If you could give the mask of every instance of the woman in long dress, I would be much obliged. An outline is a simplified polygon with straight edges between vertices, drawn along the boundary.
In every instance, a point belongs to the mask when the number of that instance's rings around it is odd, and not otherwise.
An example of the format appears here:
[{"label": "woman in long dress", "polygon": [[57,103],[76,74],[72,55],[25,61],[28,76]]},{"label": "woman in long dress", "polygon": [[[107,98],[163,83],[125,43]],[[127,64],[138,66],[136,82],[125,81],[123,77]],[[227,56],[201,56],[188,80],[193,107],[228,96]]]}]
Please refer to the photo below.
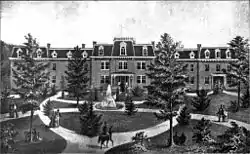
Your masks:
[{"label": "woman in long dress", "polygon": [[59,109],[58,109],[55,115],[55,127],[59,127],[60,123],[60,117],[61,115]]}]

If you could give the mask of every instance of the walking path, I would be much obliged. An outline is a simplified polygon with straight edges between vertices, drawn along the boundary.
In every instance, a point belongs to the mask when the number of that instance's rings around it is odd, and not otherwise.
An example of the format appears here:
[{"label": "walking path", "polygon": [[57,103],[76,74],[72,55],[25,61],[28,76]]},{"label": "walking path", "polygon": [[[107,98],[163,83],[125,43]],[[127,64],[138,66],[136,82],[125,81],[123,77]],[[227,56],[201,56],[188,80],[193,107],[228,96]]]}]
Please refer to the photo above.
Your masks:
[{"label": "walking path", "polygon": [[[223,93],[227,94],[228,95],[234,96],[238,96],[238,93],[236,92],[232,92],[224,90],[223,89]],[[240,96],[244,95],[242,94],[241,92]]]},{"label": "walking path", "polygon": [[[100,149],[99,148],[97,142],[97,137],[89,138],[89,137],[78,134],[73,131],[67,129],[60,126],[61,127],[55,128],[51,128],[52,131],[61,136],[67,141],[67,145],[63,152],[64,153],[103,153],[109,149],[110,148]],[[148,137],[152,137],[160,134],[167,131],[169,128],[169,123],[170,122],[166,121],[162,123],[152,127],[140,130],[128,132],[120,133],[115,133],[113,134],[114,146],[120,145],[126,143],[131,142],[131,138],[135,135],[135,133],[142,131],[145,131],[145,133]],[[191,119],[195,119],[199,120],[203,117],[210,120],[214,123],[222,125],[229,127],[231,127],[230,121],[235,121],[239,126],[243,126],[250,130],[250,124],[245,123],[240,121],[230,119],[226,122],[216,122],[217,120],[217,116],[208,115],[196,114],[191,114]],[[40,105],[40,110],[35,112],[35,114],[38,114],[40,118],[43,122],[44,124],[49,125],[50,119],[46,116],[43,113],[43,105],[49,100],[58,100],[57,98],[61,95],[60,91],[59,93],[43,101]],[[60,112],[64,113],[69,112],[79,112],[78,109],[74,108],[60,108]],[[155,109],[138,109],[138,112],[159,112],[159,110]],[[173,126],[176,126],[178,123],[175,116],[174,116],[173,121]],[[29,116],[28,112],[27,114],[23,114],[18,118]],[[11,120],[7,118],[2,118],[4,119],[0,119],[2,123],[2,121]],[[124,107],[123,109],[119,110],[120,112],[124,111]],[[180,106],[178,113],[180,110],[182,106]],[[65,103],[67,103],[68,102],[66,100]],[[97,110],[96,107],[95,110]]]}]

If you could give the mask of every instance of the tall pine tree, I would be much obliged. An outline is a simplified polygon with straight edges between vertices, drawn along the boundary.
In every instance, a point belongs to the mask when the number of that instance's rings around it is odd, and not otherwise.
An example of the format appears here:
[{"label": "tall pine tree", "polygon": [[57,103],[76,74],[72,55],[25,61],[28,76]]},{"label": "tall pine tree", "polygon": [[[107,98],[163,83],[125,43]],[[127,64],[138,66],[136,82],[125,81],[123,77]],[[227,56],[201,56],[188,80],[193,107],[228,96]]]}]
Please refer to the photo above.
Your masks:
[{"label": "tall pine tree", "polygon": [[75,47],[75,50],[73,54],[73,58],[69,59],[68,64],[68,69],[69,70],[65,71],[66,75],[67,85],[67,91],[72,94],[73,94],[76,99],[77,103],[77,107],[79,105],[79,101],[81,96],[83,95],[87,95],[87,89],[89,79],[87,76],[88,71],[87,69],[86,58],[83,58],[81,54],[80,48],[78,47],[79,46]]},{"label": "tall pine tree", "polygon": [[238,36],[237,36],[231,40],[228,44],[231,47],[235,54],[237,58],[237,60],[233,62],[230,63],[230,70],[226,70],[224,69],[222,70],[226,73],[229,78],[233,79],[231,85],[229,86],[238,86],[238,106],[240,106],[240,92],[242,91],[241,88],[241,84],[247,86],[244,88],[249,89],[249,48],[249,44],[247,39],[244,39],[244,37]]},{"label": "tall pine tree", "polygon": [[157,114],[156,112],[155,114],[158,119],[169,120],[170,120],[170,137],[169,146],[173,146],[174,145],[173,140],[173,116],[177,114],[176,112],[173,112],[173,105],[175,105],[179,94],[180,94],[180,90],[179,89],[184,86],[185,86],[185,78],[186,68],[187,66],[180,62],[175,59],[175,54],[177,51],[177,47],[179,46],[180,42],[174,42],[174,41],[169,34],[165,33],[161,36],[160,42],[156,45],[159,51],[159,53],[155,59],[154,63],[152,63],[148,66],[149,70],[148,76],[151,80],[151,85],[154,86],[152,93],[155,97],[157,97],[166,103],[164,109],[159,111],[162,113]]},{"label": "tall pine tree", "polygon": [[[30,136],[32,136],[32,125],[33,117],[35,109],[39,109],[39,104],[38,99],[41,95],[41,91],[40,90],[43,85],[48,81],[49,73],[49,71],[45,70],[48,68],[50,64],[48,63],[41,62],[37,62],[34,58],[35,58],[35,54],[38,48],[38,44],[35,38],[33,38],[31,34],[29,34],[24,38],[28,41],[24,44],[27,50],[27,52],[22,53],[22,59],[14,64],[14,66],[21,68],[19,70],[13,69],[12,68],[15,86],[17,87],[13,90],[24,97],[25,103],[20,106],[20,109],[24,112],[31,111],[30,120]],[[32,138],[30,138],[30,142],[32,142]]]}]

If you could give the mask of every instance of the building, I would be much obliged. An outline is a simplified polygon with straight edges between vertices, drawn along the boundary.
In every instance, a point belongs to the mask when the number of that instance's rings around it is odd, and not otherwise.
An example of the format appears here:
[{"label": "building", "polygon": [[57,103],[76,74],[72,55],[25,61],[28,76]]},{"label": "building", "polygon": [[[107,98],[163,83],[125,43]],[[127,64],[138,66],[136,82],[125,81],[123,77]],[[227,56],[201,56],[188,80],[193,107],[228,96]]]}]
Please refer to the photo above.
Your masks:
[{"label": "building", "polygon": [[[124,37],[114,38],[113,43],[109,44],[98,43],[93,40],[93,48],[85,48],[85,44],[82,44],[81,50],[83,58],[87,58],[87,62],[89,71],[88,75],[90,79],[89,84],[90,88],[106,89],[107,85],[111,83],[112,91],[116,91],[118,87],[123,92],[124,87],[133,88],[136,86],[144,87],[150,84],[150,80],[146,75],[147,70],[146,66],[152,62],[156,55],[155,48],[155,44],[153,41],[148,44],[136,44],[134,38]],[[234,61],[236,57],[232,49],[225,47],[202,47],[198,44],[197,48],[189,49],[185,48],[181,49],[175,54],[175,58],[188,64],[188,72],[189,80],[186,86],[193,90],[202,88],[207,89],[213,89],[216,82],[219,83],[227,89],[233,89],[228,86],[232,80],[226,78],[226,75],[222,73],[222,68],[229,69],[229,62]],[[48,71],[50,71],[50,80],[51,84],[55,84],[57,88],[60,88],[61,77],[64,76],[67,68],[68,58],[72,57],[73,48],[52,48],[49,43],[46,47],[40,47],[36,52],[36,60],[39,62],[50,62],[51,65]],[[15,46],[12,51],[12,55],[10,59],[11,63],[11,68],[17,69],[19,68],[14,68],[13,62],[20,61],[20,52],[26,52],[25,46]],[[11,86],[15,87],[13,81],[11,81]]]}]

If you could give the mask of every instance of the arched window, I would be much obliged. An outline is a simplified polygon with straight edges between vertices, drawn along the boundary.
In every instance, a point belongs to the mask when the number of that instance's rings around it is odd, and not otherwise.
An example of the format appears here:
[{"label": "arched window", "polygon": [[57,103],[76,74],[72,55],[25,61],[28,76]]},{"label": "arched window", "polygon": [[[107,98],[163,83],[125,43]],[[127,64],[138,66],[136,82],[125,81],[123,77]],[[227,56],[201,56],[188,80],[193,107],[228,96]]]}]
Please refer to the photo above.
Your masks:
[{"label": "arched window", "polygon": [[194,59],[195,57],[195,53],[192,51],[189,56],[190,56],[190,59]]},{"label": "arched window", "polygon": [[72,52],[70,51],[67,52],[67,57],[70,58],[72,58]]},{"label": "arched window", "polygon": [[147,56],[148,55],[148,51],[147,46],[143,46],[142,53],[143,56]]},{"label": "arched window", "polygon": [[42,56],[42,52],[40,48],[37,50],[37,58],[41,58]]},{"label": "arched window", "polygon": [[178,59],[179,59],[180,54],[177,52],[175,54],[175,58]]},{"label": "arched window", "polygon": [[123,56],[127,55],[126,50],[126,45],[128,45],[124,42],[121,42],[120,45],[120,55]]},{"label": "arched window", "polygon": [[52,55],[52,58],[57,58],[57,52],[54,50],[51,55]]},{"label": "arched window", "polygon": [[104,56],[104,47],[103,46],[99,46],[99,50],[98,48],[99,52],[99,56]]},{"label": "arched window", "polygon": [[210,58],[210,51],[207,49],[205,52],[205,57],[206,59]]},{"label": "arched window", "polygon": [[17,51],[17,58],[21,58],[21,54],[23,51],[19,48]]},{"label": "arched window", "polygon": [[231,51],[228,49],[227,48],[226,54],[226,58],[231,58]]},{"label": "arched window", "polygon": [[216,49],[215,52],[215,58],[221,58],[221,53],[219,49]]},{"label": "arched window", "polygon": [[88,54],[85,50],[82,54],[83,58],[87,58]]}]

